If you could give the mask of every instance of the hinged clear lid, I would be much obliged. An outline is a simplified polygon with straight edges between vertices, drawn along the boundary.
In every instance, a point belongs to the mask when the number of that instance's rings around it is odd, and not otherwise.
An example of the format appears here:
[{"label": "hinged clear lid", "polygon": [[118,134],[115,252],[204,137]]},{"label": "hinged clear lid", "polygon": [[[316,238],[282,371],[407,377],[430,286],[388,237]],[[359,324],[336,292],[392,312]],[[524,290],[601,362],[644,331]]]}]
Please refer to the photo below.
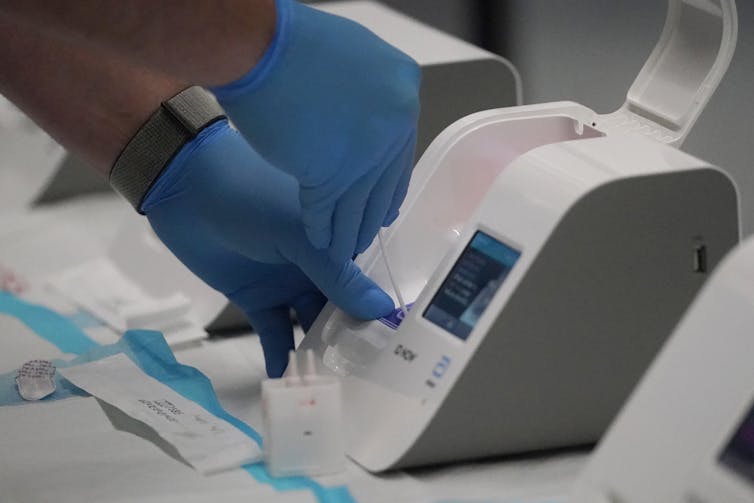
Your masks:
[{"label": "hinged clear lid", "polygon": [[659,41],[628,92],[626,102],[618,111],[600,117],[600,129],[609,133],[632,132],[646,135],[664,143],[680,146],[725,74],[734,53],[737,37],[738,22],[734,0],[669,0],[667,19]]}]

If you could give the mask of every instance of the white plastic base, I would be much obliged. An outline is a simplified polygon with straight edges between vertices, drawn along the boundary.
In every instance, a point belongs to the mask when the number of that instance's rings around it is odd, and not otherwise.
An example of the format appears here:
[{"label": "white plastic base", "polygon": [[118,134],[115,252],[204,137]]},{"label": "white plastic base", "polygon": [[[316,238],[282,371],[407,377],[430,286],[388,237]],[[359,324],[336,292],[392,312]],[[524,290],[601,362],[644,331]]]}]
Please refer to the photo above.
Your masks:
[{"label": "white plastic base", "polygon": [[308,352],[307,372],[300,377],[297,370],[298,364],[295,353],[291,353],[288,371],[283,378],[265,380],[262,384],[263,419],[265,435],[264,442],[264,459],[270,474],[276,477],[305,475],[309,476],[336,473],[345,469],[345,458],[342,431],[342,420],[340,383],[336,378],[316,374],[313,353]]}]

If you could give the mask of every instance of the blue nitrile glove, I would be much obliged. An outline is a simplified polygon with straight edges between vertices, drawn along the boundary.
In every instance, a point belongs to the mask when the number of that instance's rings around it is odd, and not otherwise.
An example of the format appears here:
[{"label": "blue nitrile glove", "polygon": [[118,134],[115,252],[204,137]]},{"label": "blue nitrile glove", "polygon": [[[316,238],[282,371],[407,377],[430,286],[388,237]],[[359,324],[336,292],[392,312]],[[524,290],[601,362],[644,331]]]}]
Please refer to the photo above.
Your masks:
[{"label": "blue nitrile glove", "polygon": [[206,128],[181,150],[153,185],[141,206],[158,236],[186,266],[207,283],[224,294],[244,311],[259,334],[270,376],[279,376],[285,368],[288,351],[294,347],[289,307],[296,309],[305,329],[311,324],[325,302],[322,293],[345,311],[358,318],[371,319],[385,315],[394,308],[389,296],[361,272],[351,260],[335,262],[325,250],[316,250],[307,239],[301,221],[297,184],[293,178],[267,164],[225,120]]},{"label": "blue nitrile glove", "polygon": [[315,9],[292,0],[276,0],[277,16],[276,35],[260,62],[238,81],[212,89],[233,121],[257,151],[275,166],[294,176],[299,181],[303,223],[311,242],[318,248],[328,248],[335,259],[349,257],[366,249],[382,225],[388,225],[397,217],[400,205],[405,197],[413,165],[419,105],[420,68],[413,60],[357,23]]}]

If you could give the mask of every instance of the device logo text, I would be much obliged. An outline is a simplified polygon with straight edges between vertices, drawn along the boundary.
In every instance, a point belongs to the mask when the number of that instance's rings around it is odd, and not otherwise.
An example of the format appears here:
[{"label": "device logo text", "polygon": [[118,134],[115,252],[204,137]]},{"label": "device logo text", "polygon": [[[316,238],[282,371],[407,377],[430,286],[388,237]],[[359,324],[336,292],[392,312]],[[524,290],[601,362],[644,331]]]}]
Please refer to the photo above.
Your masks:
[{"label": "device logo text", "polygon": [[400,356],[404,360],[409,363],[413,361],[418,355],[413,351],[401,344],[398,344],[394,351],[394,354]]}]

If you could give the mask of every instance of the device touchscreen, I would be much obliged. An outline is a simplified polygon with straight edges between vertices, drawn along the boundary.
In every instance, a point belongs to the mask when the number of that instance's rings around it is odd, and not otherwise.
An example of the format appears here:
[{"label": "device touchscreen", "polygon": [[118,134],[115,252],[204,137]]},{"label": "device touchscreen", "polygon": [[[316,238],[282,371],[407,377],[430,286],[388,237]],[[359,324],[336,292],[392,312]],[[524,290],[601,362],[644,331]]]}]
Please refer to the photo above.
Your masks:
[{"label": "device touchscreen", "polygon": [[719,461],[721,464],[747,480],[754,485],[754,406],[752,406],[719,456]]},{"label": "device touchscreen", "polygon": [[424,313],[424,317],[462,340],[466,339],[489,304],[497,291],[520,256],[520,252],[504,244],[481,231],[477,231],[445,279]]}]

